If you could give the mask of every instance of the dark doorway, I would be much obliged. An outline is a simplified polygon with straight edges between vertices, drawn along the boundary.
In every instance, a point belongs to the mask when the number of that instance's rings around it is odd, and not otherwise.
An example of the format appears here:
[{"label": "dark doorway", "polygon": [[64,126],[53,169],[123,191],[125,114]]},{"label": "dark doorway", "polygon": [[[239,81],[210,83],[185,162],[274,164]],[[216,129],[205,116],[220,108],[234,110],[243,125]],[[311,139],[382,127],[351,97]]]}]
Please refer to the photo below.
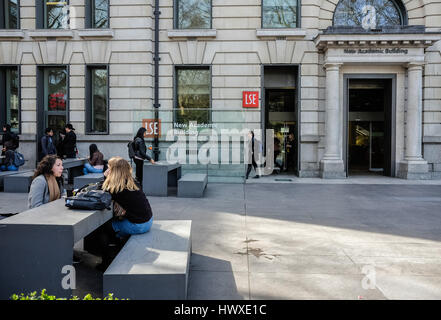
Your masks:
[{"label": "dark doorway", "polygon": [[374,174],[392,176],[392,79],[348,79],[348,120],[347,143],[347,169],[348,175],[361,174]]},{"label": "dark doorway", "polygon": [[297,77],[297,68],[290,66],[269,66],[264,68],[265,98],[265,129],[274,129],[274,173],[281,173],[281,172],[294,174],[298,174],[298,157],[299,153],[298,146],[298,138],[297,93],[296,89]]}]

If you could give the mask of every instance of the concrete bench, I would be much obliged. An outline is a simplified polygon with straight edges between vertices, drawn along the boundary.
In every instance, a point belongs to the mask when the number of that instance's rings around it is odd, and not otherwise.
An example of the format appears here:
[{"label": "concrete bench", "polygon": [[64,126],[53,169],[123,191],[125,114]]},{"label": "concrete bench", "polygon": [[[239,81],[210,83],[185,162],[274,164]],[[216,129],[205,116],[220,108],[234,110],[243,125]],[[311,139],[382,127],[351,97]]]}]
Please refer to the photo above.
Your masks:
[{"label": "concrete bench", "polygon": [[4,179],[4,192],[11,193],[28,193],[32,182],[32,178],[34,174],[34,171],[25,171],[27,172],[23,172],[12,175],[5,176]]},{"label": "concrete bench", "polygon": [[191,249],[191,221],[185,220],[163,220],[154,222],[150,231],[144,234],[131,236],[125,245],[103,275],[103,294],[113,293],[115,297],[136,300],[181,300],[187,298],[188,279]]},{"label": "concrete bench", "polygon": [[193,173],[191,174],[185,174],[182,178],[178,180],[178,197],[202,197],[205,189],[207,185],[208,179],[207,174],[197,174]]},{"label": "concrete bench", "polygon": [[103,180],[104,178],[104,174],[102,173],[88,173],[90,174],[74,177],[74,189],[78,189],[90,183],[95,183]]},{"label": "concrete bench", "polygon": [[0,188],[3,188],[4,186],[4,181],[5,177],[6,177],[10,176],[27,172],[33,171],[34,170],[25,169],[27,170],[11,171],[6,171],[0,172]]}]

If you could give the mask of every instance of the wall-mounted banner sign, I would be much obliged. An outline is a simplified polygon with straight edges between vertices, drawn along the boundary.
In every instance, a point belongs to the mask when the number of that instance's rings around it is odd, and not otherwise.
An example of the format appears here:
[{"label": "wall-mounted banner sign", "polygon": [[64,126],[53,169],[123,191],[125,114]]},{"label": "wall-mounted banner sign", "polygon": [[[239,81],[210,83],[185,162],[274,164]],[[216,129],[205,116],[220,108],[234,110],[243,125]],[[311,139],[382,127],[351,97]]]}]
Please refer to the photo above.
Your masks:
[{"label": "wall-mounted banner sign", "polygon": [[259,92],[257,91],[243,91],[243,108],[258,108],[259,106]]},{"label": "wall-mounted banner sign", "polygon": [[156,123],[155,119],[143,119],[142,122],[142,126],[147,130],[144,135],[145,138],[153,138],[156,136],[154,135],[160,136],[161,134],[161,121],[159,118]]}]

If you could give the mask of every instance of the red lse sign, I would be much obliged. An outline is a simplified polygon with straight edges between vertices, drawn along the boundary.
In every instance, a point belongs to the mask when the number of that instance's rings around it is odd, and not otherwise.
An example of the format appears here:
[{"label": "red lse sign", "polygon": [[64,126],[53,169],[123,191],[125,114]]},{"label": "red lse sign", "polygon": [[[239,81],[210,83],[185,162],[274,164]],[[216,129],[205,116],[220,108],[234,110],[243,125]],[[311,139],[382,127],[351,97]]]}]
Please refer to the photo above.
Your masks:
[{"label": "red lse sign", "polygon": [[142,122],[142,126],[146,128],[147,130],[144,135],[145,138],[154,138],[156,135],[159,136],[161,135],[161,121],[159,118],[157,123],[156,121],[155,123],[155,119],[143,119]]},{"label": "red lse sign", "polygon": [[259,92],[257,91],[243,91],[243,108],[258,108],[259,106]]}]

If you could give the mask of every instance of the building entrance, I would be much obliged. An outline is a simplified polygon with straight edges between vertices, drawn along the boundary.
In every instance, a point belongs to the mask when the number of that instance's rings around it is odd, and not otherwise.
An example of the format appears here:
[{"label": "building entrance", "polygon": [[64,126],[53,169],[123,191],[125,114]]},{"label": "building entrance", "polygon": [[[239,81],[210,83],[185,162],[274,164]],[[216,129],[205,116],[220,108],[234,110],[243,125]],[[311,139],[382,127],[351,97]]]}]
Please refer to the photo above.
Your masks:
[{"label": "building entrance", "polygon": [[391,140],[391,122],[392,106],[391,108],[392,83],[392,79],[349,79],[348,88],[348,120],[347,143],[347,171],[348,175],[361,174],[377,174],[391,176],[392,174],[391,163]]}]

